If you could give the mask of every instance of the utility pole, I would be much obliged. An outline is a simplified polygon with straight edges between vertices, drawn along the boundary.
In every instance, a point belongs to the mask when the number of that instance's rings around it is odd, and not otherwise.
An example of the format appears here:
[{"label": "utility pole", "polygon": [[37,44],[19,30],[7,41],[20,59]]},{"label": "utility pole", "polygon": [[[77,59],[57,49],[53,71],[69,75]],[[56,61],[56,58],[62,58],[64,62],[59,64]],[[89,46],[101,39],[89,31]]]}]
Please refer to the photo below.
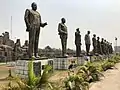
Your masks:
[{"label": "utility pole", "polygon": [[10,29],[11,36],[11,40],[12,38],[12,15],[11,18],[11,31]]}]

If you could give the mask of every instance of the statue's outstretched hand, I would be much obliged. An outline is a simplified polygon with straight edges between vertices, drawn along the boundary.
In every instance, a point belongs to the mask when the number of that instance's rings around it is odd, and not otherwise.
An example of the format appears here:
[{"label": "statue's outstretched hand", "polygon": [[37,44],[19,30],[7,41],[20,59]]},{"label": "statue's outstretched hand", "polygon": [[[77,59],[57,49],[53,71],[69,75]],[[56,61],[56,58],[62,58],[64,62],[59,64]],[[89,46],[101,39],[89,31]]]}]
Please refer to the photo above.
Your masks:
[{"label": "statue's outstretched hand", "polygon": [[41,23],[41,27],[45,27],[47,24],[47,22],[43,23]]},{"label": "statue's outstretched hand", "polygon": [[48,25],[46,21],[43,26],[46,27],[44,26]]}]

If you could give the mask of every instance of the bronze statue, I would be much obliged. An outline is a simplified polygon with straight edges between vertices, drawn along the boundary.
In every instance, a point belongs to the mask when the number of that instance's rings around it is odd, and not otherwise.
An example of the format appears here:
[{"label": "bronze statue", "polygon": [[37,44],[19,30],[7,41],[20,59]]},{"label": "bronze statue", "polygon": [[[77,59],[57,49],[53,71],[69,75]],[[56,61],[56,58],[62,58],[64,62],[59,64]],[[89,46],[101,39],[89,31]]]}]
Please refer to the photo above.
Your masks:
[{"label": "bronze statue", "polygon": [[76,51],[76,56],[79,57],[81,52],[81,44],[82,46],[81,41],[81,37],[80,33],[79,28],[77,28],[75,34],[75,39]]},{"label": "bronze statue", "polygon": [[108,45],[108,41],[106,41],[106,54],[108,55],[109,54]]},{"label": "bronze statue", "polygon": [[101,43],[101,45],[102,53],[105,54],[105,47],[104,42],[104,38],[102,38]]},{"label": "bronze statue", "polygon": [[23,46],[22,47],[23,58],[26,59],[24,58],[29,58],[28,54],[29,56],[28,49],[29,45],[28,40],[25,40],[25,42]]},{"label": "bronze statue", "polygon": [[109,42],[107,40],[107,54],[109,55],[110,54],[109,51]]},{"label": "bronze statue", "polygon": [[13,52],[14,50],[14,59],[17,60],[21,58],[22,54],[22,50],[21,46],[20,39],[17,39],[15,44],[14,48]]},{"label": "bronze statue", "polygon": [[46,23],[42,23],[41,18],[41,14],[40,16],[39,12],[35,11],[37,10],[37,5],[34,1],[31,5],[32,9],[26,9],[24,19],[25,19],[26,27],[27,27],[26,31],[29,32],[29,56],[30,58],[33,57],[39,58],[38,53],[38,45],[39,41],[40,27],[44,27],[48,24]]},{"label": "bronze statue", "polygon": [[23,46],[21,47],[24,48],[28,48],[29,45],[28,40],[25,40],[25,42]]},{"label": "bronze statue", "polygon": [[113,52],[112,43],[109,43],[109,54],[112,54]]},{"label": "bronze statue", "polygon": [[110,42],[108,42],[108,53],[111,54],[111,49]]},{"label": "bronze statue", "polygon": [[106,40],[104,40],[104,48],[105,56],[107,53],[107,47]]},{"label": "bronze statue", "polygon": [[9,40],[9,32],[2,33],[3,35],[3,44],[6,45],[7,45],[7,41]]},{"label": "bronze statue", "polygon": [[114,53],[113,52],[112,42],[111,44],[110,42],[110,54]]},{"label": "bronze statue", "polygon": [[97,45],[96,36],[97,35],[93,34],[92,43],[93,41],[93,53],[95,54],[97,50],[95,49],[97,49]]},{"label": "bronze statue", "polygon": [[67,56],[66,51],[67,43],[67,39],[68,35],[67,28],[65,24],[66,22],[65,18],[62,18],[61,20],[61,24],[60,22],[58,26],[58,31],[60,36],[62,47],[62,54],[63,58],[65,56]]},{"label": "bronze statue", "polygon": [[101,43],[99,40],[101,39],[98,37],[97,38],[97,52],[98,54],[102,54]]},{"label": "bronze statue", "polygon": [[91,45],[90,36],[90,32],[89,30],[85,36],[85,42],[87,55],[89,55],[90,45]]}]

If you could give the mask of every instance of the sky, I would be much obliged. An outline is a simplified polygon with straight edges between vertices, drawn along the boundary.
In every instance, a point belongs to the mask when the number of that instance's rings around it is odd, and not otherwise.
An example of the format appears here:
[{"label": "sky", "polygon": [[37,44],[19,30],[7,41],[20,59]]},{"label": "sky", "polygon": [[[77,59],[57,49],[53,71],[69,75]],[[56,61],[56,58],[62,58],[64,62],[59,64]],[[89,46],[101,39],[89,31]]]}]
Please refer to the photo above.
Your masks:
[{"label": "sky", "polygon": [[[1,1],[0,6],[1,10],[0,19],[0,34],[1,34],[6,31],[10,32],[11,30],[11,15],[12,17],[12,33],[10,33],[10,38],[14,40],[18,39],[17,38],[21,39],[21,41],[22,45],[26,39],[27,41],[28,37],[28,32],[26,32],[26,28],[24,20],[25,9],[31,9],[31,4],[32,2],[36,2],[38,6],[38,13],[39,11],[42,18],[42,22],[47,22],[48,24],[49,25],[44,28],[41,28],[39,42],[39,48],[44,48],[44,47],[49,45],[50,46],[53,48],[61,48],[61,44],[57,28],[58,28],[58,24],[63,16],[66,20],[66,25],[68,29],[68,42],[67,47],[73,49],[75,49],[74,38],[75,40],[75,34],[76,28],[80,28],[80,30],[82,38],[82,49],[86,48],[85,47],[84,42],[84,37],[88,30],[91,31],[91,37],[92,39],[92,35],[95,34],[101,38],[104,38],[115,45],[115,37],[119,38],[118,39],[118,45],[120,45],[119,39],[120,37],[120,0],[0,0]],[[92,50],[92,45],[91,48]]]}]

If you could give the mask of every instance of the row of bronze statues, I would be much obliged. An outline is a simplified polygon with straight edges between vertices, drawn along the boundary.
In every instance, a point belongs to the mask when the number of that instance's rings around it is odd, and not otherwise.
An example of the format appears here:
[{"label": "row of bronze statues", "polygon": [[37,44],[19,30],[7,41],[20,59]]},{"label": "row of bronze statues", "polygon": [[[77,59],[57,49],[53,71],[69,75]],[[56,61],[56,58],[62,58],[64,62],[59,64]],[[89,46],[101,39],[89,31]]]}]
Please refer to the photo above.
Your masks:
[{"label": "row of bronze statues", "polygon": [[[26,25],[27,28],[26,31],[29,32],[29,45],[28,52],[29,58],[33,57],[35,58],[39,58],[38,51],[39,36],[40,32],[40,27],[44,27],[48,24],[47,23],[43,23],[41,20],[41,16],[39,12],[35,11],[37,10],[37,5],[34,1],[31,5],[32,9],[26,9],[24,18]],[[112,45],[109,44],[106,40],[102,39],[101,43],[98,36],[96,41],[96,35],[92,35],[94,36],[93,39],[93,49],[94,47],[93,52],[96,53],[103,54],[107,54],[108,52],[112,53]],[[61,41],[62,49],[62,57],[66,57],[67,56],[66,52],[67,44],[67,40],[68,36],[67,27],[65,24],[66,22],[65,18],[62,18],[61,21],[58,26],[58,33],[60,37]],[[80,33],[79,28],[77,28],[75,34],[75,38],[76,52],[76,56],[79,56],[81,53],[81,37]],[[88,31],[88,32],[85,36],[85,41],[87,56],[89,53],[91,43],[89,33],[90,35],[90,31]]]},{"label": "row of bronze statues", "polygon": [[[97,54],[103,55],[112,54],[113,52],[112,43],[110,43],[104,39],[102,38],[101,42],[99,37],[98,36],[96,40],[96,35],[94,34],[92,39],[93,45],[92,43],[93,47],[93,51],[92,55],[99,55]],[[60,22],[58,26],[58,31],[60,36],[62,47],[62,55],[63,57],[67,56],[66,52],[67,40],[68,35],[67,30],[67,28],[65,24],[66,21],[63,17],[61,20],[61,24]],[[76,52],[76,56],[79,57],[81,53],[81,44],[82,46],[81,41],[81,37],[79,28],[77,28],[75,34],[75,38]],[[90,49],[91,43],[90,36],[90,32],[89,30],[85,36],[86,53],[86,55],[90,55]]]},{"label": "row of bronze statues", "polygon": [[[90,53],[91,40],[90,39],[90,31],[88,31],[87,34],[86,34],[84,39],[85,39],[86,53],[86,55],[99,55],[97,54],[102,55],[106,55],[114,53],[113,52],[112,43],[110,43],[103,38],[102,38],[100,42],[100,37],[97,37],[97,39],[95,34],[93,34],[92,42],[93,48],[92,53]],[[79,28],[77,28],[75,34],[75,38],[76,52],[76,56],[79,57],[81,53],[81,44],[82,46],[81,41],[81,37],[80,33]]]},{"label": "row of bronze statues", "polygon": [[96,39],[96,35],[94,34],[92,39],[93,43],[93,53],[96,54],[97,53],[101,55],[106,55],[114,53],[113,52],[112,43],[109,42],[103,38],[102,38],[100,42],[100,37],[97,37],[97,39]]}]

